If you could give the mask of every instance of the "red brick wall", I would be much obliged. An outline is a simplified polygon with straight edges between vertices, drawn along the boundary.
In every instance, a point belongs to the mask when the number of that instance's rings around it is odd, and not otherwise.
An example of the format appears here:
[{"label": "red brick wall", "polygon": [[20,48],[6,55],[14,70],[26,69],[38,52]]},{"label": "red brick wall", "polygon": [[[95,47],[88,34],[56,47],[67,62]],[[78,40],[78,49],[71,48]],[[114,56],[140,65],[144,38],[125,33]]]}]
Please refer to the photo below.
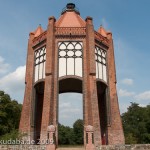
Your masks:
[{"label": "red brick wall", "polygon": [[110,113],[111,119],[111,123],[109,127],[108,128],[108,144],[124,144],[124,137],[122,125],[120,114],[118,100],[116,86],[116,76],[115,63],[114,52],[114,48],[113,44],[112,35],[110,34],[108,34],[108,37],[110,41],[110,43],[108,51],[108,61],[109,79],[109,85],[110,103],[110,109],[111,115]]}]

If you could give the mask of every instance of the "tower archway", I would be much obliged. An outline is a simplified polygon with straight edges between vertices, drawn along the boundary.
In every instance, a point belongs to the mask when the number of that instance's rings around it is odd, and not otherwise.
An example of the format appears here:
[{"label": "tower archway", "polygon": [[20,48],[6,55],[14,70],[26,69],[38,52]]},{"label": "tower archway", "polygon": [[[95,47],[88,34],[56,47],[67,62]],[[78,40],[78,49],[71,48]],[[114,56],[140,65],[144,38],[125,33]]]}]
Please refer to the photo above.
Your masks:
[{"label": "tower archway", "polygon": [[64,93],[71,92],[82,93],[82,78],[78,77],[69,76],[67,77],[61,78],[59,81],[59,94]]},{"label": "tower archway", "polygon": [[107,90],[108,87],[106,83],[101,80],[97,80],[97,89],[98,105],[99,113],[100,121],[100,125],[101,135],[102,145],[107,145],[108,141],[107,128],[107,108],[108,110],[107,106],[108,108],[107,104],[108,106],[107,100],[108,102],[108,92],[107,94],[108,90],[107,92],[108,88]]},{"label": "tower archway", "polygon": [[37,144],[41,142],[39,141],[40,139],[41,132],[42,116],[43,107],[44,93],[44,83],[45,85],[44,81],[42,81],[37,83],[36,83],[34,87],[34,101],[35,99],[33,106],[32,104],[33,108],[33,117],[34,133],[34,140]]},{"label": "tower archway", "polygon": [[[83,103],[82,84],[82,78],[75,76],[68,76],[61,78],[59,81],[59,87],[58,110],[58,146],[65,145],[73,145],[71,144],[79,145],[83,145],[83,139],[84,135],[83,124]],[[78,124],[74,129],[74,123]],[[78,127],[78,132],[76,131]],[[75,137],[78,135],[78,138]],[[63,134],[64,136],[61,135]]]}]

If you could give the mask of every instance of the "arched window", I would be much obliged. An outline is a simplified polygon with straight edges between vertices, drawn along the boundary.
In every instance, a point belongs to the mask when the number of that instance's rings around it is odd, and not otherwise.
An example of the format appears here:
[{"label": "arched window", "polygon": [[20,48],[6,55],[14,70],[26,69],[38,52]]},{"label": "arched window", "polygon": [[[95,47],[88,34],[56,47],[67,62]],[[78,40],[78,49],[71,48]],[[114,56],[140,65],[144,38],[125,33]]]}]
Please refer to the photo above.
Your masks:
[{"label": "arched window", "polygon": [[102,49],[97,46],[95,48],[95,54],[96,68],[96,78],[104,80],[106,83],[107,81],[107,72],[106,57],[106,51]]},{"label": "arched window", "polygon": [[35,82],[39,80],[40,79],[46,78],[45,77],[45,69],[46,55],[46,48],[44,47],[41,48],[35,51],[35,81],[34,79]]},{"label": "arched window", "polygon": [[60,42],[58,43],[59,55],[59,77],[69,75],[74,75],[82,77],[82,48],[83,50],[82,42]]}]

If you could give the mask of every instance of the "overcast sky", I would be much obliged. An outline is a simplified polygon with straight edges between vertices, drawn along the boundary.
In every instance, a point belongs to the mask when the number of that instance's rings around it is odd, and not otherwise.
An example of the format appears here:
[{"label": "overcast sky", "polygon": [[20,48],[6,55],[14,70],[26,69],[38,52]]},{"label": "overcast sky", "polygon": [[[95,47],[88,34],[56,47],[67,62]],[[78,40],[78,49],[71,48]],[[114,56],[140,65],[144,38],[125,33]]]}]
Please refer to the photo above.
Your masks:
[{"label": "overcast sky", "polygon": [[[9,94],[12,98],[17,100],[21,103],[23,102],[24,88],[24,79],[27,48],[28,36],[30,32],[35,30],[40,23],[44,29],[46,29],[49,16],[55,16],[57,20],[62,10],[68,2],[74,2],[79,9],[81,16],[85,19],[87,15],[93,17],[94,25],[96,30],[102,25],[113,33],[113,37],[114,41],[116,62],[117,78],[118,83],[117,84],[119,101],[121,113],[125,112],[130,104],[130,102],[136,102],[143,106],[150,104],[150,38],[150,0],[93,0],[63,0],[59,1],[47,0],[42,1],[40,0],[28,0],[24,1],[16,0],[1,0],[0,5],[0,90],[3,90]],[[60,122],[66,125],[71,125],[78,118],[82,118],[82,94],[65,94],[60,96]]]}]

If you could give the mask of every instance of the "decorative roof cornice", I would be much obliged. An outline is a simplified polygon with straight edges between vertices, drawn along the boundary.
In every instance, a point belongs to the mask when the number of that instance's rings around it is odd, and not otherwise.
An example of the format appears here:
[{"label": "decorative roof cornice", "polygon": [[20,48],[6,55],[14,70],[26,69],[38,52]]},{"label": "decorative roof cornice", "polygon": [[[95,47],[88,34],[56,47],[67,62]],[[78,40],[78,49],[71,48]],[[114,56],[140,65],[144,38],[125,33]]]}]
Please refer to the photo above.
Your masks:
[{"label": "decorative roof cornice", "polygon": [[34,46],[45,40],[46,40],[47,31],[44,31],[43,33],[33,39],[33,46]]},{"label": "decorative roof cornice", "polygon": [[86,28],[82,27],[59,27],[57,28],[56,26],[55,31],[56,38],[57,37],[85,37],[86,35]]},{"label": "decorative roof cornice", "polygon": [[101,34],[96,31],[95,32],[95,39],[101,42],[105,45],[109,47],[109,39],[108,41],[107,37],[102,36]]}]

